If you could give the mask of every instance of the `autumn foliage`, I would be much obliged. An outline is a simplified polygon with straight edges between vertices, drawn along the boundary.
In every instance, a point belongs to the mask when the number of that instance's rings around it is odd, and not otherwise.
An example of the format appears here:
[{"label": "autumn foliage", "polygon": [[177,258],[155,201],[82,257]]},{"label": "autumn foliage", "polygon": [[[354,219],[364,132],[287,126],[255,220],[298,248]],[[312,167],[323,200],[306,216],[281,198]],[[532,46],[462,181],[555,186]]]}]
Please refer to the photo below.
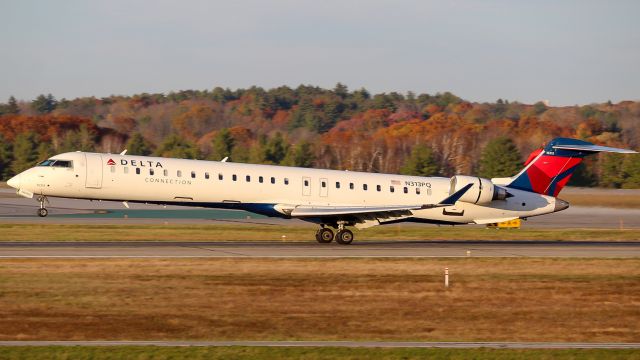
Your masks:
[{"label": "autumn foliage", "polygon": [[[126,146],[150,152],[217,160],[218,153],[230,154],[232,162],[264,162],[338,169],[396,173],[401,170],[417,146],[430,149],[430,157],[441,175],[472,174],[478,172],[482,150],[491,139],[506,137],[512,140],[524,160],[530,152],[556,136],[573,137],[604,145],[640,149],[640,103],[631,101],[566,107],[549,107],[542,103],[528,104],[499,100],[494,103],[478,103],[466,101],[450,93],[417,95],[392,93],[371,95],[364,89],[350,91],[342,84],[330,90],[311,86],[300,86],[294,89],[285,86],[267,90],[257,87],[234,90],[218,88],[202,91],[189,90],[166,94],[139,94],[132,96],[113,96],[99,99],[91,97],[57,101],[53,96],[42,96],[32,102],[20,101],[0,105],[0,158],[1,172],[6,178],[13,158],[23,156],[10,151],[16,140],[33,142],[33,157],[40,159],[64,151],[87,149],[102,152],[121,152]],[[608,159],[598,158],[587,162],[576,181],[589,185],[619,186],[624,183],[606,182],[608,168],[623,172],[622,168],[605,164]]]}]

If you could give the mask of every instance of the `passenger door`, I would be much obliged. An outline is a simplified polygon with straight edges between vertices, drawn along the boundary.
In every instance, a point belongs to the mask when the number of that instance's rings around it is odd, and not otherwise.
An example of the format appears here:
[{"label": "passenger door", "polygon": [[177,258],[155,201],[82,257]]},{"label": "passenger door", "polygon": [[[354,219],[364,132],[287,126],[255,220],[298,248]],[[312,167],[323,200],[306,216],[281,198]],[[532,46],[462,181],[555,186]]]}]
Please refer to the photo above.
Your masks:
[{"label": "passenger door", "polygon": [[102,158],[101,154],[85,153],[86,161],[86,173],[85,188],[102,188],[103,169]]}]

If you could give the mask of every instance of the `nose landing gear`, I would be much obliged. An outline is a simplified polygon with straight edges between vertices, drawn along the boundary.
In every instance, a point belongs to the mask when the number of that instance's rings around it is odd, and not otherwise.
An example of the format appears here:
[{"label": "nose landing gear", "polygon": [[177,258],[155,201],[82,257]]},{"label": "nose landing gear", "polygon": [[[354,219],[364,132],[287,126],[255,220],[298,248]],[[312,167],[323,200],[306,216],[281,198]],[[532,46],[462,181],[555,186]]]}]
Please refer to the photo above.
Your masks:
[{"label": "nose landing gear", "polygon": [[40,208],[38,209],[37,213],[39,217],[45,217],[48,215],[48,211],[45,206],[45,202],[46,203],[48,204],[49,202],[46,196],[39,196],[37,199],[37,200],[40,204]]}]

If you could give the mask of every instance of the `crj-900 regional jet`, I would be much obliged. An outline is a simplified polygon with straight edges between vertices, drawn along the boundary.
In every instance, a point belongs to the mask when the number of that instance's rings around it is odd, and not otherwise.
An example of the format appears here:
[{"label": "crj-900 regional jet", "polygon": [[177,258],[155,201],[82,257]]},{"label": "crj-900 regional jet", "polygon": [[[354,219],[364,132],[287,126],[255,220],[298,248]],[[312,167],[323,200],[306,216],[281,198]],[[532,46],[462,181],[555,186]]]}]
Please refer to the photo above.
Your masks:
[{"label": "crj-900 regional jet", "polygon": [[78,152],[64,153],[53,157],[11,178],[8,183],[19,195],[29,198],[36,196],[40,204],[38,216],[47,216],[47,197],[121,201],[128,207],[129,202],[244,210],[273,217],[296,218],[320,224],[315,236],[319,243],[328,243],[335,239],[339,244],[351,244],[354,235],[346,226],[362,228],[405,221],[452,225],[493,223],[557,212],[566,209],[570,204],[556,197],[584,157],[598,152],[637,153],[629,150],[600,146],[576,139],[556,138],[530,155],[522,171],[512,177],[488,179],[458,175],[451,178],[411,176],[235,163],[166,158]]}]

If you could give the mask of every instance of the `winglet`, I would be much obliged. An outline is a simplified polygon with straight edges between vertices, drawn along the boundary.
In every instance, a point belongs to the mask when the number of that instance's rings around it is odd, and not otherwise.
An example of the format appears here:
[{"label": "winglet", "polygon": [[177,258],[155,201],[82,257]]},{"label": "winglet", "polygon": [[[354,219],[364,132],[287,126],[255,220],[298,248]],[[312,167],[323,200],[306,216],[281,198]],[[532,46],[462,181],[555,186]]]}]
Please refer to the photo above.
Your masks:
[{"label": "winglet", "polygon": [[462,188],[440,202],[439,201],[438,205],[454,205],[470,188],[474,185],[473,183],[469,183]]}]

